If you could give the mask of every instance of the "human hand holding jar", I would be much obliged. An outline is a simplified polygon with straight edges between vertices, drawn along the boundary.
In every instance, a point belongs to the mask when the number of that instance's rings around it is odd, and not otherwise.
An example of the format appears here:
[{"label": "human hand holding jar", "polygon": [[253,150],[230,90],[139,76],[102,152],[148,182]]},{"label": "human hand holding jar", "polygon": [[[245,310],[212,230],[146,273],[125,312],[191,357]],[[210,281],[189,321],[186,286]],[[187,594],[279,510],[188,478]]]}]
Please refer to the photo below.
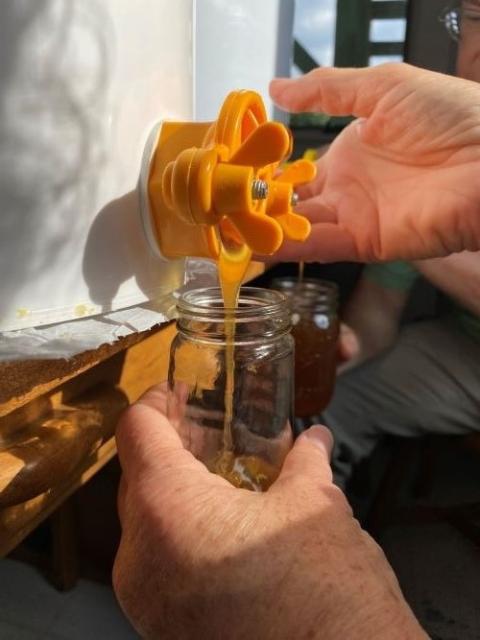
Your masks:
[{"label": "human hand holding jar", "polygon": [[333,485],[329,461],[332,439],[325,427],[313,427],[302,434],[286,457],[279,477],[264,494],[236,488],[219,475],[213,474],[183,446],[180,436],[167,418],[165,389],[153,388],[124,414],[117,431],[118,452],[123,474],[119,498],[122,537],[114,568],[113,584],[121,606],[142,638],[213,638],[287,640],[293,638],[370,640],[415,640],[426,637],[403,598],[397,581],[380,548],[358,525],[341,491]]}]

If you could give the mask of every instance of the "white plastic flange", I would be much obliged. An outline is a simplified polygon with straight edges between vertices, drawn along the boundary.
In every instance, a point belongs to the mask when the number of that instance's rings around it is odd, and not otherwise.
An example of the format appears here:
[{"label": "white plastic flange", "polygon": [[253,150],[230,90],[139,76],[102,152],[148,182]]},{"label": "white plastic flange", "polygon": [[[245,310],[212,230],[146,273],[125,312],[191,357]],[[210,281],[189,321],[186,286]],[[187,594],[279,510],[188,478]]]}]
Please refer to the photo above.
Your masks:
[{"label": "white plastic flange", "polygon": [[162,122],[157,122],[148,136],[142,158],[138,187],[140,206],[140,210],[144,232],[151,250],[154,255],[163,261],[170,261],[161,253],[157,238],[156,232],[154,226],[148,191],[148,186],[150,171],[150,167],[153,155],[158,143],[162,125]]}]

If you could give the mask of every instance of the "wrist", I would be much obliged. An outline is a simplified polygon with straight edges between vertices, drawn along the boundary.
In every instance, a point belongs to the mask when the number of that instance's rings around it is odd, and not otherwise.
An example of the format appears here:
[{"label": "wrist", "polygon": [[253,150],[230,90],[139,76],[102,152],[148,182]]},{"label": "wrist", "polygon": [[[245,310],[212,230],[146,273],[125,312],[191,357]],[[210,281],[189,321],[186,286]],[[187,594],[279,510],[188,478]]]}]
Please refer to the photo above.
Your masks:
[{"label": "wrist", "polygon": [[418,640],[428,638],[404,598],[398,586],[392,585],[382,576],[372,573],[368,578],[363,571],[359,570],[358,579],[352,579],[350,575],[348,580],[349,584],[341,594],[332,592],[330,599],[329,614],[325,621],[325,627],[329,632],[318,635],[323,640],[334,640],[341,638],[348,640],[382,640],[386,637],[390,640]]},{"label": "wrist", "polygon": [[337,640],[341,638],[348,640],[382,640],[387,637],[391,640],[422,639],[428,637],[422,629],[404,598],[396,578],[382,551],[370,537],[359,526],[353,519],[349,518],[350,522],[344,533],[339,536],[338,519],[336,523],[336,536],[331,535],[329,546],[320,546],[318,560],[308,563],[315,573],[316,587],[312,584],[310,593],[315,593],[315,598],[310,602],[309,609],[315,621],[312,626],[316,631],[315,637],[324,640]]}]

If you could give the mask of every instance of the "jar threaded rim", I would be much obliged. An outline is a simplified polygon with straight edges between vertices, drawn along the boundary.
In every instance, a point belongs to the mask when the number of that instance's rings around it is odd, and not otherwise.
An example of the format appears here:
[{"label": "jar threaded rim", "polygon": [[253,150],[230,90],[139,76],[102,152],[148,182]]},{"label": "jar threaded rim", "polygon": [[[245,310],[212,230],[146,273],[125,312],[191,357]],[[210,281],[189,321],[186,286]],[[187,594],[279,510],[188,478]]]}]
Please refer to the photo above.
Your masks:
[{"label": "jar threaded rim", "polygon": [[222,292],[220,287],[210,287],[188,291],[181,295],[177,302],[177,327],[182,331],[191,335],[197,333],[214,337],[220,337],[225,334],[225,327],[230,320],[235,324],[237,337],[239,331],[248,331],[249,337],[270,338],[291,331],[291,317],[290,310],[286,296],[280,292],[267,289],[251,287],[242,287],[239,296],[239,303],[237,309],[229,309],[224,307]]}]

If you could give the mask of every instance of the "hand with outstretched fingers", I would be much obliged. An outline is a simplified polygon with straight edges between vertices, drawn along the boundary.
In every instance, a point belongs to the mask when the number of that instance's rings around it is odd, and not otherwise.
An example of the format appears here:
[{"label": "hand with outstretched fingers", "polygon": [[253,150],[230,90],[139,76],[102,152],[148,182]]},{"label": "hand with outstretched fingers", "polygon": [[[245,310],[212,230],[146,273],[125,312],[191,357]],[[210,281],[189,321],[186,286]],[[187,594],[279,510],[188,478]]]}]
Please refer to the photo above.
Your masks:
[{"label": "hand with outstretched fingers", "polygon": [[276,257],[285,260],[326,261],[375,261],[437,257],[464,250],[480,250],[480,85],[470,81],[440,74],[406,65],[392,63],[371,68],[359,69],[320,68],[296,79],[276,79],[271,83],[270,92],[275,104],[291,112],[322,112],[334,115],[354,115],[357,119],[347,126],[318,161],[316,180],[299,190],[301,201],[297,209],[313,222],[312,234],[306,244],[286,242]]}]

